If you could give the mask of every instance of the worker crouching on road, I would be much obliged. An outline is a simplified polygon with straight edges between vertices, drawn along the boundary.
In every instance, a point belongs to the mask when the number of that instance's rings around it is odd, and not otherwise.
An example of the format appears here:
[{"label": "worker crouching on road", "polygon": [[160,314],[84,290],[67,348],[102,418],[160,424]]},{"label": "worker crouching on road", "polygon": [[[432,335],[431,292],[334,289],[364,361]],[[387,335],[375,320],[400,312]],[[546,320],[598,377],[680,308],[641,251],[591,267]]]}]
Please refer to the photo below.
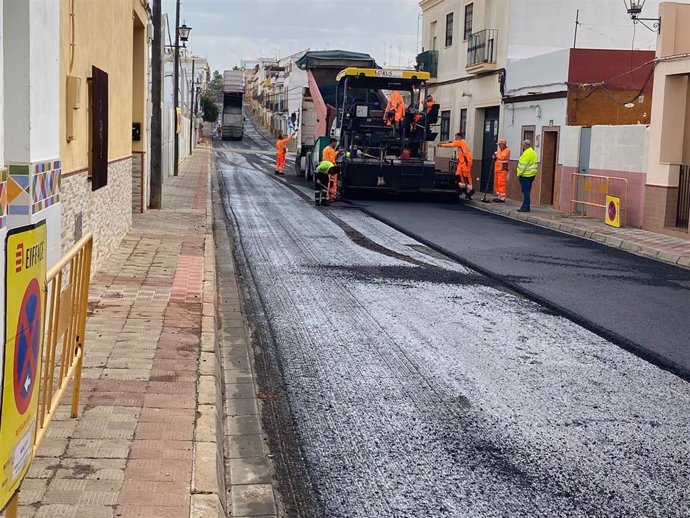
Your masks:
[{"label": "worker crouching on road", "polygon": [[523,198],[523,202],[521,207],[517,212],[530,212],[530,208],[531,188],[538,169],[538,156],[533,148],[530,139],[523,141],[523,152],[519,160],[517,171],[517,175],[520,182]]},{"label": "worker crouching on road", "polygon": [[464,192],[466,200],[470,200],[474,192],[471,171],[473,163],[473,157],[468,144],[461,133],[456,133],[454,142],[441,143],[438,147],[447,148],[457,148],[457,159],[458,163],[455,174],[458,178],[458,185],[462,195]]},{"label": "worker crouching on road", "polygon": [[494,154],[495,164],[494,174],[495,182],[495,192],[496,196],[493,201],[496,202],[504,203],[506,198],[507,179],[509,171],[509,167],[511,151],[507,146],[507,141],[504,139],[498,139],[498,151]]},{"label": "worker crouching on road", "polygon": [[322,160],[316,169],[314,177],[315,197],[315,206],[328,206],[330,201],[334,201],[336,197],[337,185],[337,176],[339,172],[338,166],[327,160]]},{"label": "worker crouching on road", "polygon": [[287,152],[287,145],[292,138],[293,138],[294,133],[285,138],[282,134],[280,134],[277,141],[276,146],[277,154],[275,175],[284,175],[283,171],[285,164]]}]

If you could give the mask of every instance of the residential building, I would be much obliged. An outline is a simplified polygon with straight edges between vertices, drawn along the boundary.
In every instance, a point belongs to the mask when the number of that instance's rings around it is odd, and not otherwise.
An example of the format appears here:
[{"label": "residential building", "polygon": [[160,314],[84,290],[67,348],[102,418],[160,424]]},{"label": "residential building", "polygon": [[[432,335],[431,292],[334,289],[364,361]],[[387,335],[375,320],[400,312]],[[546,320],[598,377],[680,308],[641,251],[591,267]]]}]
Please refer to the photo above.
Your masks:
[{"label": "residential building", "polygon": [[687,28],[690,23],[690,5],[663,2],[660,7],[662,29],[658,40],[657,55],[658,61],[655,68],[652,116],[650,130],[648,168],[645,189],[645,203],[644,224],[645,228],[687,237],[690,214],[690,60],[690,39]]},{"label": "residential building", "polygon": [[[60,156],[62,160],[61,198],[62,202],[62,247],[64,251],[85,233],[94,234],[94,269],[98,268],[119,243],[131,225],[133,204],[143,206],[141,199],[146,197],[147,174],[141,175],[145,164],[148,104],[148,43],[149,7],[145,0],[94,2],[87,0],[60,0],[60,26],[58,98],[56,102],[59,112]],[[137,200],[133,200],[133,183],[141,185]]]},{"label": "residential building", "polygon": [[[538,203],[568,210],[573,178],[573,174],[615,175],[628,181],[627,206],[627,223],[638,227],[642,226],[644,170],[631,166],[631,160],[641,166],[642,160],[633,161],[643,152],[644,135],[651,116],[651,99],[654,51],[590,49],[566,49],[525,59],[509,61],[506,68],[506,79],[504,95],[505,116],[502,126],[502,134],[512,145],[513,170],[519,157],[521,142],[526,139],[531,141],[540,161],[540,169],[533,186],[533,200]],[[576,168],[568,168],[560,163],[561,133],[566,126],[582,126],[586,128],[609,125],[643,125],[641,130],[626,130],[643,138],[635,148],[635,140],[625,154],[628,161],[619,157],[617,169],[599,169],[589,163],[592,147],[591,130],[585,129],[581,132],[578,144],[582,148]],[[508,175],[508,198],[521,199],[520,187],[516,175]],[[599,153],[608,154],[606,149],[595,149]]]},{"label": "residential building", "polygon": [[[653,48],[655,36],[647,30],[635,30],[622,3],[615,0],[574,0],[566,2],[546,0],[421,0],[419,4],[422,10],[422,53],[417,57],[418,65],[431,72],[430,92],[441,106],[439,140],[451,139],[457,130],[465,133],[475,159],[473,174],[485,189],[490,178],[492,156],[506,116],[502,101],[505,90],[507,66],[510,61],[529,58],[573,47],[603,49]],[[450,150],[437,149],[433,144],[430,150],[439,168],[446,170],[452,156]],[[652,12],[658,1],[650,0],[645,8]],[[520,144],[509,142],[510,147],[517,148]]]}]

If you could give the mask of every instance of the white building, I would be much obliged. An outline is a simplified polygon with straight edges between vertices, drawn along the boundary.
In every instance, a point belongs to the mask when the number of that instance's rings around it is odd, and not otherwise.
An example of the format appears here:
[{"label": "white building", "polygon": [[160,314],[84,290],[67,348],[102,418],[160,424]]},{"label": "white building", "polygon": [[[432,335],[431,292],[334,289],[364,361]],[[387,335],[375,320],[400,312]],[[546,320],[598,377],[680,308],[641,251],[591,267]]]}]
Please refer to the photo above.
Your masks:
[{"label": "white building", "polygon": [[[423,15],[422,52],[417,61],[433,74],[430,91],[441,106],[440,140],[452,139],[454,132],[461,131],[465,133],[475,158],[474,177],[483,179],[482,185],[488,181],[492,155],[506,115],[502,104],[509,61],[528,58],[572,48],[627,49],[631,48],[651,50],[655,47],[656,34],[639,26],[634,28],[622,2],[616,0],[420,0]],[[438,167],[446,169],[451,151],[438,149],[436,153]],[[644,15],[656,16],[658,0],[647,0]],[[510,147],[519,148],[519,143],[509,142]]]}]

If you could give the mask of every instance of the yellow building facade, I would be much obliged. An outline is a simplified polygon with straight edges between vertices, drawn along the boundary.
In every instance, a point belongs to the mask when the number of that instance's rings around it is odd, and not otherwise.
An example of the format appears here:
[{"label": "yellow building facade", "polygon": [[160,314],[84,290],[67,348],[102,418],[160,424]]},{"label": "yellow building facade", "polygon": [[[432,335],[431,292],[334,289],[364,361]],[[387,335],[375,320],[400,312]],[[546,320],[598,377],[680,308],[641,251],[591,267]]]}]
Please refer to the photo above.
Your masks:
[{"label": "yellow building facade", "polygon": [[147,193],[146,151],[148,86],[148,30],[150,11],[147,0],[60,0],[60,153],[62,161],[61,199],[63,204],[62,217],[62,249],[67,250],[81,235],[91,232],[94,236],[96,268],[114,250],[131,225],[132,213],[145,210]]}]

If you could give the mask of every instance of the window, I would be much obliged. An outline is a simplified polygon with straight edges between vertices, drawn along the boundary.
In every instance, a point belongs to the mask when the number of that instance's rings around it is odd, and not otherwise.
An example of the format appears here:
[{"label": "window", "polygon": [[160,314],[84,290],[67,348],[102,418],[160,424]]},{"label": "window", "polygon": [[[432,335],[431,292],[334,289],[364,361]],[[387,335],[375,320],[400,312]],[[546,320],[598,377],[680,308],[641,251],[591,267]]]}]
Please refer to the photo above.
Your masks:
[{"label": "window", "polygon": [[446,141],[450,140],[450,127],[451,111],[441,111],[440,135],[440,141]]},{"label": "window", "polygon": [[446,18],[446,27],[445,46],[448,47],[452,46],[453,40],[453,20],[454,16],[453,13],[449,13]]},{"label": "window", "polygon": [[467,123],[467,109],[461,109],[460,122],[460,130],[459,128],[460,133],[466,137],[467,137],[466,131]]},{"label": "window", "polygon": [[89,98],[90,152],[89,172],[92,183],[92,192],[107,185],[108,177],[108,74],[92,65],[92,76],[89,82]]},{"label": "window", "polygon": [[437,45],[437,21],[435,21],[430,24],[430,46],[431,50],[438,50]]},{"label": "window", "polygon": [[535,142],[535,133],[536,127],[534,126],[523,126],[522,129],[522,139],[520,144],[522,144],[522,141],[529,140],[534,146]]},{"label": "window", "polygon": [[472,34],[473,18],[473,4],[471,3],[465,6],[464,33],[463,40],[468,40]]}]

